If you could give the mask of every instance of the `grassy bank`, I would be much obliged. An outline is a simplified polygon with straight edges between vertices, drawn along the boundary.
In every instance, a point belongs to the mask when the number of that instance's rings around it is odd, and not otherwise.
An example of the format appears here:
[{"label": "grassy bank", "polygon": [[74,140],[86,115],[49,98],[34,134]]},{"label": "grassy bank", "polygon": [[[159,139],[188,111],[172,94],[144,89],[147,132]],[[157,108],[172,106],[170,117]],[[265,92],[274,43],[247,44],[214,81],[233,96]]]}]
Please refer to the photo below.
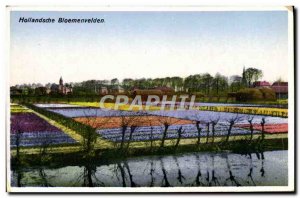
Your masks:
[{"label": "grassy bank", "polygon": [[[251,141],[247,140],[241,140],[226,142],[221,142],[197,145],[181,145],[180,147],[174,148],[174,146],[167,146],[163,148],[157,147],[131,148],[123,151],[116,148],[115,149],[103,150],[99,149],[95,150],[95,155],[87,157],[85,153],[81,151],[72,152],[68,153],[48,153],[41,156],[40,154],[35,154],[21,155],[18,165],[22,165],[22,167],[47,166],[53,166],[51,167],[62,166],[66,166],[77,165],[75,166],[85,165],[89,163],[101,164],[110,163],[114,161],[119,160],[125,159],[129,157],[145,156],[156,155],[173,155],[182,153],[197,152],[221,152],[226,151],[243,154],[260,152],[274,150],[286,150],[288,147],[288,138],[282,138],[280,139],[266,139],[263,143],[258,140]],[[17,166],[16,162],[17,162],[16,158],[13,155],[11,160],[12,168]]]}]

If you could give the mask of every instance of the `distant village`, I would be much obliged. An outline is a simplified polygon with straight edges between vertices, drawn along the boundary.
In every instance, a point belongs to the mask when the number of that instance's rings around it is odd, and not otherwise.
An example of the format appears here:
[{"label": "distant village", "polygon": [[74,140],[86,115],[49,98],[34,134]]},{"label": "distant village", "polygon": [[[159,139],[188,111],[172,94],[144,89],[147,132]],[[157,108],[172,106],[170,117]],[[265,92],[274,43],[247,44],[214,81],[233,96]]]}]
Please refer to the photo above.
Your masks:
[{"label": "distant village", "polygon": [[52,95],[56,96],[75,95],[99,95],[101,96],[111,94],[150,95],[171,95],[177,93],[183,93],[194,94],[202,96],[231,96],[236,97],[235,94],[248,89],[248,93],[254,90],[263,90],[262,95],[270,94],[276,96],[276,99],[288,99],[288,83],[280,80],[271,83],[264,80],[256,80],[262,77],[262,73],[260,70],[253,68],[244,69],[241,75],[234,75],[229,78],[220,74],[213,76],[209,74],[203,74],[191,75],[185,78],[177,77],[171,77],[151,79],[147,79],[143,78],[139,79],[125,79],[121,82],[116,78],[110,80],[90,80],[79,83],[65,83],[62,77],[58,80],[58,84],[54,83],[49,83],[43,86],[42,84],[29,84],[17,85],[10,87],[10,96],[23,96],[30,95],[39,96]]}]

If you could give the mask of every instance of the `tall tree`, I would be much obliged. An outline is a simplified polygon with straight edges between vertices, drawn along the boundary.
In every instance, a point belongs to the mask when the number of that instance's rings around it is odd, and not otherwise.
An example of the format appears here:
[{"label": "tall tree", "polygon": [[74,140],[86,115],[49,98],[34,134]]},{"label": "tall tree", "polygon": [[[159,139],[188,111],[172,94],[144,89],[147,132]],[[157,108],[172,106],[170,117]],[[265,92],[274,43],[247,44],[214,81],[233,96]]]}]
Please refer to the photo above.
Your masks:
[{"label": "tall tree", "polygon": [[251,87],[251,84],[259,79],[263,76],[262,70],[255,68],[248,68],[244,71],[246,72],[244,73],[246,81],[247,81],[248,87]]},{"label": "tall tree", "polygon": [[214,78],[213,81],[212,86],[213,84],[213,89],[216,94],[217,94],[218,96],[221,91],[225,91],[227,89],[228,85],[228,78],[224,76],[219,73],[217,73]]},{"label": "tall tree", "polygon": [[208,96],[210,93],[210,91],[212,83],[213,77],[208,73],[207,73],[203,75],[203,79],[205,87],[206,93]]},{"label": "tall tree", "polygon": [[111,80],[111,85],[118,85],[119,84],[119,80],[116,78],[115,78]]}]

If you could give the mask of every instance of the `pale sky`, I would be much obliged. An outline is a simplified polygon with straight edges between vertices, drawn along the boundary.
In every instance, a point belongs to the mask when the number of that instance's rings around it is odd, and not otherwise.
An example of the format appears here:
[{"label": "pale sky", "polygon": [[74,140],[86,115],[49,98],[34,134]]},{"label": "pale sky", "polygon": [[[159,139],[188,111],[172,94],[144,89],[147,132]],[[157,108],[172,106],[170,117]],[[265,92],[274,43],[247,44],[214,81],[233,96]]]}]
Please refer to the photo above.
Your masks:
[{"label": "pale sky", "polygon": [[[198,12],[49,12],[36,12],[12,11],[11,16],[11,34],[10,85],[26,83],[39,83],[58,82],[61,75],[65,82],[78,82],[91,79],[99,80],[117,78],[121,80],[125,78],[153,78],[171,76],[178,76],[185,77],[192,74],[207,73],[214,75],[218,72],[226,76],[241,75],[243,67],[255,67],[261,69],[264,75],[263,80],[274,81],[280,77],[287,81],[288,71],[288,11],[272,11]],[[56,20],[60,17],[71,18],[105,18],[105,24],[76,24],[18,23],[20,17],[46,18],[50,17]]]}]

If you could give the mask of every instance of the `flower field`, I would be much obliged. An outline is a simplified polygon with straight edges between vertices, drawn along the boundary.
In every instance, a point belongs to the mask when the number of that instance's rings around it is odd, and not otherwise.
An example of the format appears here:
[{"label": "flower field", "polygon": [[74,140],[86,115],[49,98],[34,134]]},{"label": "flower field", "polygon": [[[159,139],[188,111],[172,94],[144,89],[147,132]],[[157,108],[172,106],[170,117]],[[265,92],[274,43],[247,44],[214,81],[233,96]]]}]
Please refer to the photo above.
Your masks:
[{"label": "flower field", "polygon": [[204,111],[208,111],[227,112],[233,113],[248,114],[258,115],[273,116],[284,117],[288,117],[288,111],[287,109],[275,108],[256,107],[232,107],[224,106],[201,106],[197,109]]},{"label": "flower field", "polygon": [[175,126],[182,125],[190,124],[193,122],[190,120],[186,120],[175,118],[167,118],[159,116],[134,116],[128,117],[124,116],[124,117],[117,116],[115,117],[100,117],[88,118],[84,117],[78,118],[73,118],[77,121],[92,126],[93,128],[102,129],[107,129],[118,128],[122,126],[122,122],[126,122],[129,126],[139,126],[137,127],[146,126],[158,126],[162,125],[165,120],[170,123],[171,123]]},{"label": "flower field", "polygon": [[[287,123],[283,123],[281,124],[266,124],[264,127],[264,131],[267,133],[287,133],[288,131],[288,125]],[[262,131],[262,126],[259,124],[254,124],[253,127],[256,130]],[[249,125],[247,124],[241,124],[243,125],[238,125],[238,127],[245,128],[249,128]]]},{"label": "flower field", "polygon": [[149,112],[149,114],[154,115],[166,116],[184,119],[195,120],[199,120],[203,122],[209,122],[216,119],[219,119],[219,123],[221,123],[225,124],[231,119],[237,116],[241,119],[236,123],[243,124],[248,124],[248,118],[254,117],[253,118],[253,123],[260,123],[262,118],[265,118],[266,122],[267,123],[271,124],[286,123],[288,122],[288,118],[275,117],[267,116],[256,115],[246,114],[241,114],[222,112],[207,111],[191,110],[182,110],[178,111],[175,110],[171,111],[155,111]]},{"label": "flower field", "polygon": [[[135,131],[132,136],[132,141],[158,140],[162,139],[163,131],[165,127],[158,125],[156,126],[144,126],[138,127]],[[178,138],[178,129],[182,126],[183,131],[182,134],[182,138],[194,138],[198,137],[198,133],[195,124],[187,124],[183,125],[172,125],[168,128],[167,139]],[[98,129],[96,132],[105,138],[116,142],[120,142],[122,138],[122,133],[121,128],[114,128],[110,129]],[[215,131],[215,136],[225,136],[227,133],[227,126],[221,125],[217,125]],[[234,127],[231,132],[231,135],[238,135],[249,134],[248,129]],[[200,126],[202,129],[201,133],[201,137],[207,137],[207,132],[206,125],[202,124]],[[125,134],[125,141],[129,140],[130,133],[130,129],[128,127]],[[212,131],[210,127],[209,136],[212,137]],[[254,134],[261,133],[257,130],[254,130]]]},{"label": "flower field", "polygon": [[10,139],[12,148],[17,146],[17,140],[19,137],[19,146],[25,146],[23,147],[34,146],[50,145],[71,144],[75,143],[77,142],[60,130],[35,114],[33,113],[12,113],[11,116],[11,130]]},{"label": "flower field", "polygon": [[31,112],[33,111],[29,109],[20,105],[16,104],[11,104],[10,107],[10,112],[13,113],[20,113]]},{"label": "flower field", "polygon": [[[125,127],[125,137],[124,141],[129,141],[130,133],[131,135],[130,141],[137,141],[158,140],[162,139],[165,128],[164,123],[168,125],[166,139],[174,139],[178,138],[178,129],[182,126],[182,138],[198,138],[198,131],[196,127],[196,121],[200,121],[201,137],[212,136],[212,122],[217,122],[214,128],[215,137],[228,135],[228,129],[230,124],[230,120],[237,118],[232,128],[230,136],[251,134],[249,120],[252,119],[254,134],[260,134],[262,130],[260,124],[263,118],[265,119],[265,124],[264,128],[266,133],[288,133],[288,117],[258,115],[258,109],[264,109],[266,111],[274,110],[274,108],[265,108],[256,106],[248,107],[241,104],[234,107],[225,105],[221,106],[212,105],[208,107],[201,106],[198,108],[212,108],[218,111],[198,110],[172,110],[158,111],[153,109],[150,111],[129,111],[127,107],[123,110],[115,110],[101,109],[96,107],[100,103],[77,103],[75,104],[35,104],[36,107],[43,109],[49,112],[57,113],[67,118],[71,118],[77,122],[90,126],[96,129],[96,133],[105,139],[115,142],[122,142],[122,127]],[[44,144],[73,144],[77,142],[58,128],[50,124],[45,120],[36,115],[32,110],[22,106],[14,104],[11,109],[12,110],[11,123],[11,147],[15,147],[16,137],[17,131],[21,132],[22,138],[20,146],[40,146]],[[135,131],[131,134],[131,126],[135,127]],[[280,109],[283,113],[288,110]]]},{"label": "flower field", "polygon": [[105,117],[124,116],[135,116],[143,114],[143,112],[127,111],[113,110],[109,110],[97,108],[56,108],[54,109],[48,109],[49,111],[57,113],[62,115],[66,117],[74,118],[79,117]]}]

